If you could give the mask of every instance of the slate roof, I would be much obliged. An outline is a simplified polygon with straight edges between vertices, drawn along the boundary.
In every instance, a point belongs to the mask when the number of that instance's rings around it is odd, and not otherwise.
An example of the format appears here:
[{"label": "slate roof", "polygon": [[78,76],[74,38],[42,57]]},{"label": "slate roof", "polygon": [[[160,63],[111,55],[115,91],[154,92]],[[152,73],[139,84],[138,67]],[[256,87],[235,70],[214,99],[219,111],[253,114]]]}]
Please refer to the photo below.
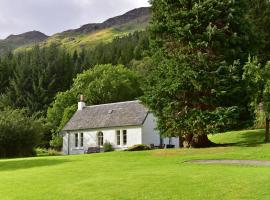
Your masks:
[{"label": "slate roof", "polygon": [[138,101],[129,101],[127,102],[123,102],[90,106],[84,107],[82,111],[78,110],[76,112],[70,120],[65,126],[62,131],[81,130],[89,129],[106,128],[126,126],[132,126],[143,125],[148,113],[148,109]]}]

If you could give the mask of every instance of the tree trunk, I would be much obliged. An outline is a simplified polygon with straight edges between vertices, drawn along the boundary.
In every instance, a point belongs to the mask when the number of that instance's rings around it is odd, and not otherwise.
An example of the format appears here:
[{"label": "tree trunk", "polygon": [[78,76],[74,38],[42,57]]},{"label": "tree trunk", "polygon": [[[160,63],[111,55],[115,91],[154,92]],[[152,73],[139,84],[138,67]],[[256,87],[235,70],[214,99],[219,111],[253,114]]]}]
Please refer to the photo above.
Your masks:
[{"label": "tree trunk", "polygon": [[179,147],[181,148],[185,147],[183,145],[183,139],[185,139],[181,136],[179,136]]},{"label": "tree trunk", "polygon": [[265,142],[269,142],[269,125],[270,119],[268,118],[266,118],[265,123],[266,123],[265,126]]},{"label": "tree trunk", "polygon": [[187,134],[183,136],[180,141],[181,141],[180,147],[189,148],[204,148],[209,147],[214,145],[214,143],[209,140],[206,134],[195,134],[197,135],[191,134]]}]

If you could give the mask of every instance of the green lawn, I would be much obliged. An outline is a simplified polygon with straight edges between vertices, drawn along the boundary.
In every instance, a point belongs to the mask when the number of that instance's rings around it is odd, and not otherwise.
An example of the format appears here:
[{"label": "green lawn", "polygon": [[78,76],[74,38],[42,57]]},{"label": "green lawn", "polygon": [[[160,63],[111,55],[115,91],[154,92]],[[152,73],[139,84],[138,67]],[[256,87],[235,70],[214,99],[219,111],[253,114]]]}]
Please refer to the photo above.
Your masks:
[{"label": "green lawn", "polygon": [[187,200],[200,199],[214,200],[263,199],[270,199],[270,167],[247,166],[231,165],[208,165],[184,163],[184,161],[195,159],[249,159],[270,160],[270,144],[262,144],[263,138],[263,130],[251,131],[231,132],[211,136],[211,140],[217,143],[230,143],[229,146],[218,147],[205,149],[163,150],[159,150],[143,152],[122,152],[104,153],[88,155],[70,156],[1,160],[0,163],[0,199],[3,200],[17,199],[22,200],[61,200],[132,200],[178,200],[183,199]]}]

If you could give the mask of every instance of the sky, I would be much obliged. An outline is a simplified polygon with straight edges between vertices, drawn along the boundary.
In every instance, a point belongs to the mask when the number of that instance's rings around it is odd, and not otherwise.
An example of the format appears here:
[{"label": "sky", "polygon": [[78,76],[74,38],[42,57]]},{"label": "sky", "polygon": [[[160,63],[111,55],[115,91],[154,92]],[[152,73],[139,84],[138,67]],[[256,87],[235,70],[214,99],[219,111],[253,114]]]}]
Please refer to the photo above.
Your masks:
[{"label": "sky", "polygon": [[140,7],[149,6],[148,0],[0,0],[0,38],[3,39],[12,34],[20,34],[29,31],[37,30],[49,35],[66,30],[71,29],[78,28],[82,25],[89,23],[93,23],[102,22],[107,19],[124,13],[132,9]]}]

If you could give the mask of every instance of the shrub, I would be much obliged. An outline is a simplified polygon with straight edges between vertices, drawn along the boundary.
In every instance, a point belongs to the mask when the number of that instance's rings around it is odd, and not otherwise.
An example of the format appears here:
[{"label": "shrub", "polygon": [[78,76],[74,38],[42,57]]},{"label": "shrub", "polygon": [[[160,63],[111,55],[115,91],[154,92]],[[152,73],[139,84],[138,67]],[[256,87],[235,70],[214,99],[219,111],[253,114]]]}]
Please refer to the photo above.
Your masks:
[{"label": "shrub", "polygon": [[36,153],[34,149],[39,143],[44,132],[45,128],[43,123],[39,120],[34,117],[28,116],[25,110],[19,110],[5,109],[2,111],[0,111],[0,157],[17,157],[32,156]]},{"label": "shrub", "polygon": [[63,140],[62,136],[61,136],[57,134],[53,134],[52,139],[50,142],[50,147],[51,147],[56,150],[60,151],[62,147]]},{"label": "shrub", "polygon": [[140,151],[151,150],[150,146],[143,144],[136,144],[138,145],[134,145],[128,148],[127,151]]},{"label": "shrub", "polygon": [[106,142],[103,144],[103,148],[104,152],[109,152],[114,151],[114,147],[113,146],[110,142]]},{"label": "shrub", "polygon": [[48,156],[58,156],[62,155],[62,152],[52,149],[49,149],[48,152]]},{"label": "shrub", "polygon": [[37,156],[47,156],[48,154],[48,150],[47,149],[38,147],[38,148],[35,149],[35,152]]},{"label": "shrub", "polygon": [[44,148],[36,148],[35,151],[37,156],[59,156],[63,154],[61,152],[54,149],[48,149],[48,150]]}]

